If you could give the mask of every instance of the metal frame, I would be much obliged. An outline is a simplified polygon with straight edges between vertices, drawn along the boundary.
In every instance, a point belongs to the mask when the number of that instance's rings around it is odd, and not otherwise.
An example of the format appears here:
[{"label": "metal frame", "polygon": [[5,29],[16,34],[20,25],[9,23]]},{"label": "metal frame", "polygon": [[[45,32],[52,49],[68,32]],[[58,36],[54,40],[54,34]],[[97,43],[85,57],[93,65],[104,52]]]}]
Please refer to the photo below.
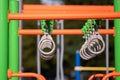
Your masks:
[{"label": "metal frame", "polygon": [[[114,20],[115,24],[115,32],[113,29],[112,32],[106,32],[107,30],[101,32],[99,33],[108,34],[115,34],[115,68],[117,72],[120,72],[120,66],[119,62],[120,54],[120,47],[119,43],[120,37],[120,18],[120,6],[119,8],[120,1],[118,0],[114,0],[114,4],[115,12],[113,11],[113,7],[110,8],[110,12],[101,9],[106,9],[109,7],[105,8],[102,8],[105,6],[100,6],[100,8],[96,8],[96,11],[94,11],[95,5],[94,8],[90,8],[90,6],[89,6],[83,9],[87,9],[80,12],[74,11],[72,10],[76,8],[73,5],[71,9],[70,7],[72,6],[64,6],[70,9],[65,12],[67,13],[64,13],[64,10],[62,6],[61,8],[62,10],[59,12],[58,10],[60,9],[56,9],[55,6],[51,6],[55,9],[54,10],[50,12],[51,11],[40,11],[43,13],[39,14],[39,12],[31,13],[32,12],[22,13],[18,13],[19,7],[19,2],[16,0],[9,0],[9,14],[8,11],[8,0],[0,0],[0,34],[1,32],[0,37],[0,62],[1,66],[0,67],[0,72],[1,70],[0,76],[3,76],[1,77],[0,78],[2,80],[7,80],[7,76],[8,62],[8,58],[7,56],[9,55],[9,69],[11,69],[14,73],[18,73],[19,69],[19,44],[18,31],[20,36],[20,31],[24,31],[22,30],[18,30],[18,20],[35,20],[44,19],[48,20],[50,19],[54,19],[75,20],[86,19],[90,18],[99,19],[116,19]],[[69,33],[72,31],[65,33],[67,32],[62,33],[58,31],[52,33],[57,34],[74,34],[76,33]],[[41,34],[41,32],[36,30],[38,32],[34,34],[34,35]],[[9,38],[8,35],[8,20],[9,22]],[[16,78],[9,79],[12,80],[18,80],[18,78],[14,77]],[[77,34],[82,34],[81,30],[80,32],[79,30]],[[21,35],[25,34],[27,32],[22,32]],[[120,77],[117,77],[116,80],[120,80]],[[33,35],[31,32],[28,32],[29,36],[31,34]],[[78,6],[78,10],[81,7],[83,6]],[[8,44],[8,39],[9,41],[9,47]],[[29,4],[28,7],[30,6]],[[26,11],[28,10],[23,10]],[[63,31],[65,30],[60,30]],[[35,31],[34,29],[33,31]],[[9,50],[9,54],[8,53]],[[4,60],[4,64],[3,62]]]}]

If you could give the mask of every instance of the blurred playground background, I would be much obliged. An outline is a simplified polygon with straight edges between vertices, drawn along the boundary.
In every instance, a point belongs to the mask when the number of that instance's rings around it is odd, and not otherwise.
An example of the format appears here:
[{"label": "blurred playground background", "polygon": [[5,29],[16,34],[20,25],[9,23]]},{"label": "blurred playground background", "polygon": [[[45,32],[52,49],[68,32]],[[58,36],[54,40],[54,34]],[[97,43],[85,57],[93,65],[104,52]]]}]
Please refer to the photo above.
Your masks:
[{"label": "blurred playground background", "polygon": [[[82,45],[84,41],[81,35],[77,36],[76,36],[70,35],[72,36],[65,36],[64,41],[65,41],[64,44],[65,51],[64,52],[64,73],[68,80],[74,80],[74,74],[75,58],[75,54],[76,50],[79,50]],[[23,50],[22,55],[23,53],[23,59],[22,57],[24,72],[36,72],[37,70],[36,53],[37,44],[36,42],[37,36],[23,36],[23,47],[22,45]],[[113,0],[23,0],[23,3],[28,4],[63,4],[84,5],[93,5],[91,4],[98,5],[113,5]],[[55,78],[56,74],[56,55],[54,55],[53,59],[49,60],[51,61],[46,61],[41,59],[41,70],[42,74],[44,74],[47,79],[48,80],[53,80]],[[84,66],[96,66],[94,67],[101,66],[105,67],[105,51],[101,54],[97,56],[96,57],[89,60],[90,61],[81,60],[81,65]],[[64,23],[64,28],[67,29],[81,29],[84,24],[87,21],[79,20],[65,20]],[[114,35],[109,37],[109,56],[109,65],[110,67],[114,67],[114,47],[113,43],[114,43],[113,39]],[[23,29],[36,29],[37,27],[37,21],[33,20],[35,21],[23,21]],[[87,80],[85,77],[91,73],[96,73],[94,72],[82,72],[82,75],[85,74],[84,76],[84,80]],[[101,28],[105,28],[105,21],[102,21],[100,29]],[[112,28],[113,28],[113,21],[110,21],[109,23],[109,27]],[[104,39],[105,42],[105,35],[102,35]],[[54,40],[56,41],[56,36],[54,36]],[[25,79],[27,80],[27,78]],[[28,80],[30,80],[29,78]]]}]

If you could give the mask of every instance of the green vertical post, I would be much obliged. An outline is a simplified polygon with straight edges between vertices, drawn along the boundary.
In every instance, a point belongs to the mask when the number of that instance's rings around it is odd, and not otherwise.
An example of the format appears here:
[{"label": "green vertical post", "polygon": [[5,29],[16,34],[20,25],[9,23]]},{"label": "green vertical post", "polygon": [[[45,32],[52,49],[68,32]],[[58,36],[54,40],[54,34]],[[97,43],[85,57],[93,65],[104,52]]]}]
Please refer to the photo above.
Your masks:
[{"label": "green vertical post", "polygon": [[0,80],[7,80],[7,76],[8,64],[8,0],[0,0]]},{"label": "green vertical post", "polygon": [[[11,20],[9,24],[9,70],[10,68],[13,72],[14,73],[18,73],[19,71],[19,38],[18,33],[19,21],[17,20]],[[19,4],[18,0],[9,0],[9,9],[11,14],[15,14],[19,12]],[[18,80],[18,77],[13,77],[15,78],[11,78],[10,80]]]},{"label": "green vertical post", "polygon": [[[120,72],[120,19],[116,19],[114,20],[115,30],[115,41],[114,39],[115,43],[115,68],[116,72]],[[114,0],[114,8],[115,12],[120,12],[120,0]],[[120,80],[120,77],[117,77],[116,80]]]}]

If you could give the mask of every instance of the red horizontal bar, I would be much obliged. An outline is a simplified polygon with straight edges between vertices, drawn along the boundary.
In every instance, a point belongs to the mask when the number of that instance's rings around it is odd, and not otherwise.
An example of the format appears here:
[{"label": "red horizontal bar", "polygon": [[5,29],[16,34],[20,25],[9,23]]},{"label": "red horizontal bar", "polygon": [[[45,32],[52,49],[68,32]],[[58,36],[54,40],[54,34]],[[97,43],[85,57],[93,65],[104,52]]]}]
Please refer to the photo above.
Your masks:
[{"label": "red horizontal bar", "polygon": [[93,6],[89,5],[91,6],[87,5],[59,5],[55,6],[51,5],[53,6],[47,5],[24,5],[23,9],[23,13],[40,13],[38,14],[43,13],[48,13],[48,14],[52,13],[56,14],[57,13],[62,14],[67,13],[65,14],[78,13],[86,13],[101,12],[114,12],[113,6],[99,6],[91,5]]},{"label": "red horizontal bar", "polygon": [[8,17],[9,20],[38,20],[42,19],[40,20],[44,19],[48,20],[53,19],[57,19],[60,20],[58,19],[69,20],[67,19],[71,20],[75,20],[86,19],[91,19],[89,18],[96,19],[109,19],[120,18],[120,12],[116,12],[112,13],[114,12],[109,12],[105,13],[101,12],[103,13],[88,13],[74,14],[47,14],[49,13],[43,14],[26,14],[22,13],[16,14],[9,14]]},{"label": "red horizontal bar", "polygon": [[[23,13],[31,14],[29,13],[36,14],[85,14],[90,13],[88,14],[97,13],[106,13],[111,12],[109,11],[94,11],[96,10],[92,11],[88,10],[89,11],[66,11],[68,10],[61,11],[57,10],[55,11],[51,11],[47,10],[49,11],[45,10],[47,11],[36,10],[32,11],[34,10],[23,10]],[[110,11],[112,12],[114,12],[114,11]]]},{"label": "red horizontal bar", "polygon": [[55,11],[62,11],[60,10],[67,11],[65,10],[70,11],[87,11],[85,10],[90,11],[114,11],[114,7],[111,5],[107,5],[103,6],[99,5],[53,5],[55,6],[51,5],[53,6],[49,5],[38,5],[30,4],[27,4],[23,5],[23,10],[39,10],[44,11],[45,10],[50,11],[54,10]]},{"label": "red horizontal bar", "polygon": [[[59,35],[57,34],[62,35],[62,34],[65,35],[81,35],[84,33],[79,29],[65,29],[63,30],[53,30],[52,35]],[[36,29],[20,29],[18,33],[20,35],[40,35],[44,33],[40,30]],[[114,33],[114,29],[100,29],[98,30],[100,34],[108,34],[113,35]]]}]

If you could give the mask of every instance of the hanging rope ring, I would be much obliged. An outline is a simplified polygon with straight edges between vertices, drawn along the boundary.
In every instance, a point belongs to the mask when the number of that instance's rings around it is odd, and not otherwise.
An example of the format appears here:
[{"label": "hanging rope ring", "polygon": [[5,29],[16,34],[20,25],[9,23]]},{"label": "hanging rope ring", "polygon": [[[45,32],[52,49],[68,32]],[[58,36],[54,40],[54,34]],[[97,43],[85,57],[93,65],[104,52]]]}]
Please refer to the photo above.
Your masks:
[{"label": "hanging rope ring", "polygon": [[55,51],[55,44],[51,36],[52,35],[46,34],[44,35],[43,35],[38,45],[38,48],[41,54],[41,57],[44,59],[51,59]]},{"label": "hanging rope ring", "polygon": [[[99,46],[101,46],[101,48],[96,50],[97,51],[94,50],[90,47],[88,47],[88,49],[91,53],[95,54],[99,54],[103,52],[105,48],[105,44],[103,39],[101,35],[97,32],[90,38],[89,44],[90,43],[92,42],[90,41],[94,41],[92,40],[97,39],[99,43]],[[88,44],[88,46],[89,46],[89,45]]]}]

